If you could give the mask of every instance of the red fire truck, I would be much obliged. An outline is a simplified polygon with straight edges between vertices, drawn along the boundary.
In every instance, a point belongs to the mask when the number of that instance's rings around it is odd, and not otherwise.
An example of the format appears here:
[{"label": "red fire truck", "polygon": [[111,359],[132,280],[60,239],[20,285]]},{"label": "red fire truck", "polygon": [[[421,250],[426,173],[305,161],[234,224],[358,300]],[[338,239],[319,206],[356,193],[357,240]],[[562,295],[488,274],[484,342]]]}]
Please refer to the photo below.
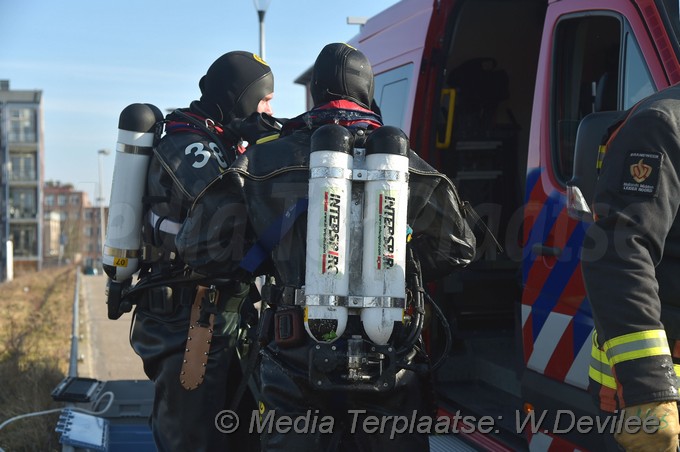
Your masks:
[{"label": "red fire truck", "polygon": [[[622,111],[649,94],[680,81],[680,20],[677,0],[403,0],[368,20],[351,43],[369,56],[376,75],[376,100],[387,124],[398,126],[409,134],[412,148],[455,181],[463,198],[469,201],[502,246],[497,246],[480,226],[478,259],[464,271],[451,275],[431,289],[449,322],[453,345],[446,361],[435,376],[443,412],[469,414],[471,421],[490,415],[498,428],[483,434],[471,428],[465,438],[485,450],[528,448],[532,450],[603,450],[603,426],[577,422],[581,419],[595,419],[599,414],[586,391],[593,325],[591,311],[583,286],[579,256],[586,224],[567,215],[567,185],[572,178],[577,132],[582,119],[591,112]],[[433,355],[437,355],[445,332],[434,323],[430,332]]]}]

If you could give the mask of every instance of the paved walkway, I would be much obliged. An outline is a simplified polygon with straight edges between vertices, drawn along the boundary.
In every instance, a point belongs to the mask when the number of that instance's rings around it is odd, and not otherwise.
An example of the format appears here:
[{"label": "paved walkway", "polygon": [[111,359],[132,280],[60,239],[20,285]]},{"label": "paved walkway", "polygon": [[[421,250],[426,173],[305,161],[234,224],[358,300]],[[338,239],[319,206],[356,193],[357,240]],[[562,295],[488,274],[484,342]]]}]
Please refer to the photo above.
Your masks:
[{"label": "paved walkway", "polygon": [[94,378],[101,380],[148,380],[143,371],[141,359],[135,354],[129,343],[129,334],[131,319],[131,313],[127,313],[116,320],[110,320],[107,315],[107,308],[105,291],[107,279],[106,275],[81,275],[80,280],[79,333],[80,337],[78,354],[81,358],[78,365],[78,376]]},{"label": "paved walkway", "polygon": [[[116,320],[108,319],[105,293],[107,276],[81,275],[80,280],[79,333],[82,338],[79,342],[79,355],[83,358],[78,364],[78,376],[94,378],[107,382],[106,389],[115,392],[126,405],[126,415],[122,417],[123,408],[120,404],[110,408],[114,412],[111,416],[127,428],[131,428],[129,423],[135,423],[132,428],[138,425],[143,425],[141,432],[136,430],[132,440],[116,430],[110,437],[116,437],[109,446],[114,450],[138,450],[151,451],[155,450],[150,432],[146,428],[146,419],[150,413],[153,396],[152,388],[143,372],[141,360],[134,352],[129,343],[129,331],[132,313],[125,314]],[[471,452],[476,450],[455,435],[430,435],[431,452],[455,451],[460,452]],[[118,380],[144,380],[134,384],[142,387],[131,387],[127,382]],[[112,424],[114,429],[120,424]],[[64,447],[64,451],[74,451]]]}]

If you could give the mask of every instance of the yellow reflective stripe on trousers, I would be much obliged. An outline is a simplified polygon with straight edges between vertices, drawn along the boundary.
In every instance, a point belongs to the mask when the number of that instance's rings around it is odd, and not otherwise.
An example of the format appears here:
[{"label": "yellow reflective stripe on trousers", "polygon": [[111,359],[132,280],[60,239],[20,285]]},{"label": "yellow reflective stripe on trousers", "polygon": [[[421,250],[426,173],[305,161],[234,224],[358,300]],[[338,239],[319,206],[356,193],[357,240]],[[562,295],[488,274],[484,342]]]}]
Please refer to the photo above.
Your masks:
[{"label": "yellow reflective stripe on trousers", "polygon": [[665,331],[661,329],[659,330],[650,330],[626,334],[609,340],[604,343],[604,349],[611,365],[626,361],[654,356],[671,355]]},{"label": "yellow reflective stripe on trousers", "polygon": [[616,390],[617,385],[611,369],[606,353],[598,347],[596,337],[597,337],[595,332],[593,332],[592,339],[591,360],[589,368],[589,377],[600,385]]}]

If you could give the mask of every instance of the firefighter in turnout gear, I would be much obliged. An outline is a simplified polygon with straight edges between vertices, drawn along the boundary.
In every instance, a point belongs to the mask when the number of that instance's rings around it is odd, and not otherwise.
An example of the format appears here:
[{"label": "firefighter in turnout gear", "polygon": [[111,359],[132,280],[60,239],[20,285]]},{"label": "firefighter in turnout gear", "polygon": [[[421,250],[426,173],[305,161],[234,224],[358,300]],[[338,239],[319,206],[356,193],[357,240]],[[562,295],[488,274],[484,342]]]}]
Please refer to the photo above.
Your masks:
[{"label": "firefighter in turnout gear", "polygon": [[[360,410],[358,423],[368,416],[405,415],[433,416],[431,387],[428,382],[429,362],[420,338],[424,310],[422,300],[424,282],[436,279],[468,264],[475,256],[475,238],[465,219],[465,209],[452,182],[409,150],[407,137],[398,129],[382,125],[381,117],[371,107],[373,99],[373,73],[365,54],[343,43],[325,45],[313,67],[311,91],[315,108],[285,123],[279,140],[256,145],[198,198],[176,239],[180,256],[198,273],[212,275],[268,275],[262,296],[268,308],[262,313],[260,327],[261,352],[258,373],[261,418],[266,422],[285,416],[330,416],[335,421],[331,435],[318,430],[302,434],[265,429],[261,436],[263,451],[305,451],[376,450],[429,451],[427,434],[401,433],[391,440],[388,433],[350,432],[353,410]],[[358,275],[401,268],[401,284],[382,284],[407,293],[360,296],[372,282],[351,280],[363,266]],[[367,213],[353,224],[354,206],[367,206],[380,199],[383,217],[372,217]],[[352,254],[362,236],[364,255],[382,247],[384,252],[377,260],[369,259],[355,265]],[[364,233],[379,221],[378,242]],[[382,196],[374,196],[371,182],[380,182]],[[395,263],[402,248],[406,271]],[[330,292],[319,290],[330,279]],[[404,207],[402,225],[399,212]]]},{"label": "firefighter in turnout gear", "polygon": [[249,281],[197,279],[190,277],[175,247],[175,236],[196,196],[213,180],[223,174],[236,157],[245,151],[245,140],[254,143],[259,137],[279,134],[280,124],[270,116],[274,82],[270,67],[255,54],[233,50],[219,57],[200,80],[201,97],[186,108],[176,110],[165,117],[165,134],[156,145],[148,168],[143,223],[144,258],[138,283],[132,290],[136,303],[130,340],[135,351],[143,361],[145,373],[155,384],[155,398],[150,423],[157,448],[162,451],[205,451],[258,450],[257,437],[247,433],[245,427],[229,435],[219,432],[215,426],[216,415],[222,410],[233,409],[242,414],[257,409],[253,395],[246,389],[239,402],[232,399],[243,377],[235,349],[238,334],[248,316],[258,317],[249,299],[250,285]]},{"label": "firefighter in turnout gear", "polygon": [[629,111],[622,122],[611,128],[599,161],[601,167],[593,200],[594,223],[587,230],[582,253],[583,275],[595,322],[592,359],[589,373],[592,392],[603,412],[625,411],[624,417],[657,418],[659,425],[652,434],[641,429],[616,432],[615,440],[628,451],[676,451],[678,447],[678,365],[680,361],[680,219],[677,214],[680,207],[680,86],[673,86],[642,100]]}]

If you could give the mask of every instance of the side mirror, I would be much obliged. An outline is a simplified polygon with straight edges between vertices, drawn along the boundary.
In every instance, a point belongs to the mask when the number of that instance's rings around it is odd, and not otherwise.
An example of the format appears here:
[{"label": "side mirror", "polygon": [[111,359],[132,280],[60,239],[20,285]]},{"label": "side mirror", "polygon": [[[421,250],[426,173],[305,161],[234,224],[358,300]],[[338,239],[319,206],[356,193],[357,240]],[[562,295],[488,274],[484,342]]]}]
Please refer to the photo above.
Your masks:
[{"label": "side mirror", "polygon": [[572,179],[567,184],[567,210],[570,217],[577,220],[589,222],[593,222],[593,215],[590,208],[597,179],[597,163],[599,147],[608,129],[622,117],[623,111],[605,111],[592,113],[585,116],[579,124],[576,137]]}]

